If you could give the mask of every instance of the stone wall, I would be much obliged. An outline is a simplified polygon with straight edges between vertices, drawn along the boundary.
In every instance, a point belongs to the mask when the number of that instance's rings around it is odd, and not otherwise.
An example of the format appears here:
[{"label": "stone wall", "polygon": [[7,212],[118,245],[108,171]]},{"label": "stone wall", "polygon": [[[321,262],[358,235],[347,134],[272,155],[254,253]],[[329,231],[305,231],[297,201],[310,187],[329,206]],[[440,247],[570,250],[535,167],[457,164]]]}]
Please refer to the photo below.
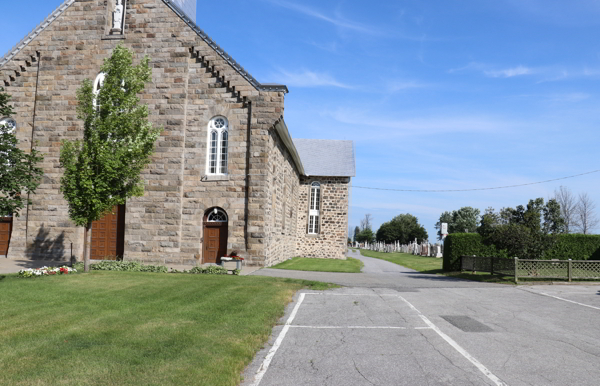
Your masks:
[{"label": "stone wall", "polygon": [[265,224],[267,249],[265,266],[270,266],[296,256],[296,232],[299,184],[299,174],[293,160],[275,130],[270,130],[269,145],[271,149],[269,153],[267,185],[267,196],[269,200],[265,212],[266,226]]},{"label": "stone wall", "polygon": [[[37,149],[44,154],[44,180],[32,198],[33,203],[15,222],[9,257],[18,259],[27,253],[38,258],[68,257],[70,242],[74,244],[74,255],[81,259],[83,253],[83,229],[75,227],[68,217],[68,207],[59,191],[61,172],[58,162],[61,139],[82,138],[82,124],[76,113],[76,92],[83,80],[96,78],[104,61],[119,42],[135,52],[135,64],[146,54],[150,56],[154,79],[141,96],[142,102],[148,105],[152,123],[165,129],[157,142],[152,164],[145,170],[146,190],[144,197],[129,200],[127,204],[125,239],[125,258],[164,263],[194,263],[200,259],[202,251],[202,223],[205,210],[218,205],[229,214],[229,232],[228,249],[240,250],[252,264],[264,264],[265,254],[264,210],[267,194],[266,174],[269,151],[269,129],[283,113],[284,94],[280,92],[259,92],[160,0],[128,0],[124,35],[106,36],[109,14],[106,0],[76,1],[0,71],[0,82],[13,97],[21,147],[30,148],[32,137]],[[230,124],[230,172],[226,179],[210,180],[205,178],[207,123],[215,115],[226,115]],[[247,179],[246,174],[260,176]]]},{"label": "stone wall", "polygon": [[[347,247],[348,210],[349,200],[349,177],[302,177],[300,181],[300,189],[298,203],[298,213],[296,255],[303,257],[328,258],[345,259]],[[315,181],[319,182],[321,186],[320,227],[318,235],[308,234],[308,215],[311,184]]]}]

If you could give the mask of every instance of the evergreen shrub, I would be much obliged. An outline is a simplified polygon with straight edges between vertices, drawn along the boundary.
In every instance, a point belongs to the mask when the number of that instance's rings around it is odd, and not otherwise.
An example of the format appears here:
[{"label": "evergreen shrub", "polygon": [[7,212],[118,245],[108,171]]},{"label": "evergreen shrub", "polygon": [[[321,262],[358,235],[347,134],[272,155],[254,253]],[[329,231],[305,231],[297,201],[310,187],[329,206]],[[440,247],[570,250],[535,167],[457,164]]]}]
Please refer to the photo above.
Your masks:
[{"label": "evergreen shrub", "polygon": [[[443,268],[446,271],[460,271],[460,257],[473,255],[483,257],[515,257],[513,256],[508,256],[506,250],[499,250],[493,245],[486,245],[482,236],[476,233],[471,233],[465,234],[455,233],[447,236],[444,243]],[[547,260],[553,259],[564,260],[600,260],[600,235],[566,234],[560,234],[555,236],[555,242],[551,247],[543,252],[542,259]]]},{"label": "evergreen shrub", "polygon": [[482,236],[477,233],[454,233],[447,236],[444,242],[443,263],[443,270],[453,272],[460,271],[460,257],[466,255],[470,256],[472,255],[485,257],[496,256],[502,257],[505,253],[500,252],[492,245],[484,245]]},{"label": "evergreen shrub", "polygon": [[555,245],[544,254],[544,259],[554,259],[565,260],[569,259],[576,260],[600,260],[600,235],[568,234],[560,234],[557,238]]}]

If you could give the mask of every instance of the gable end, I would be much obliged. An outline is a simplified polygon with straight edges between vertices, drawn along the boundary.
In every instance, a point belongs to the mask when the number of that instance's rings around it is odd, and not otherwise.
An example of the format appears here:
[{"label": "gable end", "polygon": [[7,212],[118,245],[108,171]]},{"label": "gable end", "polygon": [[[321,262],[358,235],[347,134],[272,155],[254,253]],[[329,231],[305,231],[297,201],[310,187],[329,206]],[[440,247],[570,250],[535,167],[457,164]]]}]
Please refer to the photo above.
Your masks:
[{"label": "gable end", "polygon": [[[259,82],[212,39],[172,0],[161,0],[187,24],[196,34],[237,72],[256,89],[259,91],[281,92],[288,93],[289,91],[286,85],[280,85],[268,84],[264,85]],[[65,0],[62,4],[7,53],[0,60],[0,69],[12,59],[36,37],[42,32],[70,6],[77,0]]]}]

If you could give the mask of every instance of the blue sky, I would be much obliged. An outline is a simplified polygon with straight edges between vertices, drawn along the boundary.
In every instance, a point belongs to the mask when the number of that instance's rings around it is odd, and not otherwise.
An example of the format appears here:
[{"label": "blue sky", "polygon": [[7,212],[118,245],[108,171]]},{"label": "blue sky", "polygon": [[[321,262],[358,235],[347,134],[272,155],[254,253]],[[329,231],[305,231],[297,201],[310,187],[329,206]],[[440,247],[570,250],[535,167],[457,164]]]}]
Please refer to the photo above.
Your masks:
[{"label": "blue sky", "polygon": [[[514,0],[408,1],[220,0],[218,4],[198,0],[197,24],[262,83],[276,82],[288,85],[290,92],[286,98],[285,119],[293,137],[355,140],[358,170],[353,185],[394,189],[468,189],[531,183],[600,169],[600,88],[600,2],[595,0]],[[600,208],[600,173],[562,181],[510,189],[473,192],[437,193],[386,192],[353,188],[350,224],[353,228],[367,212],[373,215],[375,228],[402,212],[417,216],[434,241],[434,225],[441,212],[467,206],[483,209],[526,204],[530,198],[549,197],[562,184],[576,193],[587,192]],[[56,0],[33,0],[3,3],[3,11],[14,16],[4,19],[0,43],[0,55],[4,54],[61,2]]]}]

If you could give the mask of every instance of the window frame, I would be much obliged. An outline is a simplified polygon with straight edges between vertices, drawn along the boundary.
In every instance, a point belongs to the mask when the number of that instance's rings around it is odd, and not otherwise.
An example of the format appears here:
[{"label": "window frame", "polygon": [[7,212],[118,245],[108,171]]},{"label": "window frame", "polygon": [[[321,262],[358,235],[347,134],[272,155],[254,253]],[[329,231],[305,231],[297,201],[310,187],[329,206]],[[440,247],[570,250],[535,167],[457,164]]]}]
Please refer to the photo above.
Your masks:
[{"label": "window frame", "polygon": [[308,206],[308,212],[307,235],[319,235],[321,231],[321,219],[322,197],[322,187],[321,183],[317,181],[313,181],[309,187]]},{"label": "window frame", "polygon": [[107,74],[104,72],[100,72],[96,77],[93,86],[93,96],[94,94],[93,104],[96,111],[99,109],[98,103],[97,102],[97,98],[103,85]]},{"label": "window frame", "polygon": [[[227,118],[223,116],[215,116],[208,122],[207,137],[207,147],[206,170],[206,175],[211,176],[224,176],[228,175],[229,157],[229,139],[230,135],[229,128],[229,122]],[[223,125],[220,127],[216,124],[218,120],[223,120]],[[216,142],[212,135],[216,133]]]}]

